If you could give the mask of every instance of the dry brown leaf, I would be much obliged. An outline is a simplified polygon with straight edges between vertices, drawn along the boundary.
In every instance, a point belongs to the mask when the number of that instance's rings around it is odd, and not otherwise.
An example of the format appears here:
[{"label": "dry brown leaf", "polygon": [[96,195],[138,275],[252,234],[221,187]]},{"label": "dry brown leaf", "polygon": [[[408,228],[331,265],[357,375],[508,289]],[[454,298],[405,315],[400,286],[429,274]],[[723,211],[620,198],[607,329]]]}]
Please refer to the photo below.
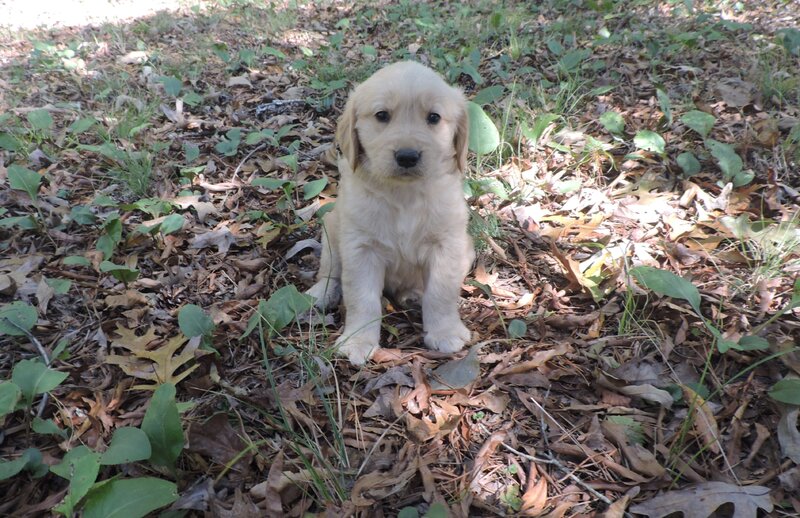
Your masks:
[{"label": "dry brown leaf", "polygon": [[547,505],[547,493],[548,487],[546,479],[540,475],[535,463],[531,462],[526,488],[521,498],[523,502],[519,513],[523,516],[540,516]]},{"label": "dry brown leaf", "polygon": [[[108,355],[105,359],[106,363],[118,365],[126,374],[142,379],[155,382],[151,384],[133,386],[132,389],[155,390],[160,384],[167,383],[177,384],[196,369],[200,365],[194,365],[177,372],[195,357],[200,343],[199,339],[188,340],[181,334],[170,339],[163,346],[149,351],[146,347],[156,339],[155,331],[151,328],[141,337],[136,336],[134,331],[118,326],[115,332],[120,336],[112,341],[112,347],[121,347],[132,352],[134,356]],[[180,355],[175,353],[183,347]]]},{"label": "dry brown leaf", "polygon": [[137,290],[127,289],[124,293],[117,295],[110,295],[106,297],[105,301],[107,308],[120,307],[132,307],[140,305],[148,305],[149,303],[147,296]]},{"label": "dry brown leaf", "polygon": [[781,416],[778,425],[777,434],[783,455],[789,458],[796,463],[800,464],[800,432],[798,429],[798,418],[800,411],[797,407],[782,406],[781,411]]},{"label": "dry brown leaf", "polygon": [[714,453],[717,454],[721,453],[721,447],[719,441],[719,429],[715,418],[713,412],[705,400],[689,387],[681,384],[680,386],[684,394],[684,398],[693,410],[692,425],[702,440],[704,446]]},{"label": "dry brown leaf", "polygon": [[198,221],[204,222],[208,215],[217,214],[217,210],[213,203],[206,201],[201,201],[201,196],[178,196],[170,200],[171,201],[183,209],[186,209],[190,207],[195,209]]},{"label": "dry brown leaf", "polygon": [[517,362],[498,371],[493,371],[492,375],[497,376],[513,374],[529,371],[540,367],[545,363],[554,357],[563,355],[570,351],[570,346],[565,342],[561,342],[553,348],[543,351],[538,351],[534,353],[532,359],[527,361]]},{"label": "dry brown leaf", "polygon": [[416,474],[418,470],[419,458],[416,454],[412,460],[407,460],[409,451],[407,448],[399,453],[397,461],[389,471],[383,472],[374,471],[363,475],[356,480],[351,491],[351,502],[358,507],[370,507],[376,502],[402,490]]},{"label": "dry brown leaf", "polygon": [[733,518],[753,518],[757,516],[759,508],[769,513],[774,509],[769,493],[769,488],[761,486],[738,486],[722,482],[705,482],[683,490],[669,491],[657,496],[646,502],[632,506],[629,510],[634,513],[642,514],[651,518],[661,518],[678,512],[683,513],[683,518],[709,518],[720,505],[728,503],[734,503]]},{"label": "dry brown leaf", "polygon": [[[188,450],[208,456],[219,465],[226,465],[247,447],[236,430],[231,425],[226,413],[220,412],[203,422],[192,422],[188,429]],[[248,453],[240,458],[234,466],[238,469],[244,471],[252,458],[252,453]]]},{"label": "dry brown leaf", "polygon": [[665,468],[659,463],[651,452],[640,445],[636,443],[632,443],[627,439],[626,432],[624,425],[607,421],[602,421],[601,427],[606,436],[614,442],[620,449],[627,460],[631,468],[638,473],[654,478],[663,476],[666,472]]},{"label": "dry brown leaf", "polygon": [[38,303],[39,315],[45,315],[50,301],[55,294],[55,290],[47,283],[45,277],[43,275],[37,285],[36,292],[36,296]]},{"label": "dry brown leaf", "polygon": [[192,248],[201,249],[215,247],[219,253],[227,253],[231,245],[236,242],[236,238],[230,230],[226,227],[222,227],[206,233],[198,235],[190,240],[190,247]]}]

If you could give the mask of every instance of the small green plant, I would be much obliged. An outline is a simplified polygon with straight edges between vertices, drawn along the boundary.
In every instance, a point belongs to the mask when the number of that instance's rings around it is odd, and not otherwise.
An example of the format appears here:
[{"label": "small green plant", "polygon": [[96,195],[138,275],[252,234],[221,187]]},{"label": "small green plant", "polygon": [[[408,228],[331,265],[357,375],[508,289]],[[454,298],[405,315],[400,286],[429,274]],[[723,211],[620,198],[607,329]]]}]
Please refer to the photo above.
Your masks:
[{"label": "small green plant", "polygon": [[207,350],[213,350],[212,343],[212,335],[215,328],[213,320],[199,306],[192,304],[187,304],[180,309],[178,313],[178,320],[179,326],[183,334],[189,338],[196,337],[201,337],[201,346]]}]

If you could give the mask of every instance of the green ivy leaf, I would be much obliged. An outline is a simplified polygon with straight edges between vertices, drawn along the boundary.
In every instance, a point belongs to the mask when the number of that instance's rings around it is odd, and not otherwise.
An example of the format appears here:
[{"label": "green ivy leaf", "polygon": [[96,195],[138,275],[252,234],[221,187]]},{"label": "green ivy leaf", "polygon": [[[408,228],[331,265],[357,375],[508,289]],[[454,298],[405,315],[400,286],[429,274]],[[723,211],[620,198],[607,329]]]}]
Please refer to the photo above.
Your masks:
[{"label": "green ivy leaf", "polygon": [[706,138],[710,132],[716,120],[714,116],[705,112],[696,110],[693,110],[688,112],[681,117],[681,121],[689,128],[700,134],[702,138]]},{"label": "green ivy leaf", "polygon": [[631,273],[637,280],[643,286],[660,295],[665,295],[674,298],[678,298],[687,301],[698,314],[700,314],[700,304],[701,300],[699,292],[695,286],[690,282],[678,276],[671,272],[647,266],[638,266],[631,269]]},{"label": "green ivy leaf", "polygon": [[296,318],[298,314],[304,313],[313,307],[314,298],[306,294],[301,293],[292,285],[288,285],[274,292],[267,301],[260,301],[256,310],[250,318],[242,338],[247,337],[258,326],[259,320],[263,322],[272,334],[279,332]]},{"label": "green ivy leaf", "polygon": [[102,261],[99,266],[100,271],[106,273],[111,273],[111,275],[119,281],[127,284],[135,280],[140,273],[138,269],[131,268],[121,265],[117,265],[109,261]]},{"label": "green ivy leaf", "polygon": [[141,429],[147,434],[152,450],[150,461],[154,464],[167,467],[173,470],[174,464],[181,452],[184,444],[184,439],[179,415],[175,399],[175,386],[169,383],[165,383],[155,390],[142,422]]},{"label": "green ivy leaf", "polygon": [[685,176],[688,177],[695,175],[701,171],[701,165],[695,156],[690,152],[683,152],[677,156],[676,161],[681,168]]},{"label": "green ivy leaf", "polygon": [[656,153],[663,156],[665,153],[665,141],[658,133],[648,130],[641,130],[634,136],[634,143],[637,148]]},{"label": "green ivy leaf", "polygon": [[213,332],[215,327],[213,321],[199,306],[192,304],[187,304],[181,308],[178,314],[178,322],[182,333],[187,337],[204,336],[208,335]]},{"label": "green ivy leaf", "polygon": [[59,385],[67,378],[68,374],[51,369],[38,360],[26,359],[16,363],[12,371],[12,382],[18,386],[28,405],[30,405],[35,395],[51,391]]},{"label": "green ivy leaf", "polygon": [[614,111],[606,111],[600,116],[599,121],[607,131],[614,135],[618,135],[622,133],[625,126],[625,122],[621,114]]},{"label": "green ivy leaf", "polygon": [[716,159],[719,166],[723,173],[724,181],[731,181],[742,172],[743,166],[743,162],[732,146],[712,139],[708,139],[704,143],[712,155]]},{"label": "green ivy leaf", "polygon": [[182,229],[185,222],[183,215],[179,214],[172,214],[163,219],[160,225],[160,230],[163,235],[168,235]]},{"label": "green ivy leaf", "polygon": [[480,155],[484,155],[496,150],[500,143],[500,137],[499,132],[493,121],[484,111],[481,106],[473,102],[468,102],[467,109],[469,120],[469,149]]},{"label": "green ivy leaf", "polygon": [[26,192],[33,201],[36,201],[38,192],[42,177],[37,173],[15,164],[8,167],[7,172],[9,183],[12,189],[19,190]]},{"label": "green ivy leaf", "polygon": [[522,338],[527,332],[527,325],[523,320],[515,319],[508,323],[508,337],[512,339]]},{"label": "green ivy leaf", "polygon": [[142,518],[152,511],[170,504],[178,499],[177,486],[173,482],[151,477],[141,477],[130,479],[116,479],[96,485],[87,497],[83,510],[82,518]]},{"label": "green ivy leaf", "polygon": [[27,335],[21,330],[30,331],[36,323],[38,316],[37,310],[33,306],[21,301],[16,301],[12,303],[0,306],[0,335],[23,336]]},{"label": "green ivy leaf", "polygon": [[131,427],[121,427],[115,431],[108,449],[100,456],[100,465],[113,465],[124,464],[149,459],[152,454],[151,445],[146,433],[142,429]]}]

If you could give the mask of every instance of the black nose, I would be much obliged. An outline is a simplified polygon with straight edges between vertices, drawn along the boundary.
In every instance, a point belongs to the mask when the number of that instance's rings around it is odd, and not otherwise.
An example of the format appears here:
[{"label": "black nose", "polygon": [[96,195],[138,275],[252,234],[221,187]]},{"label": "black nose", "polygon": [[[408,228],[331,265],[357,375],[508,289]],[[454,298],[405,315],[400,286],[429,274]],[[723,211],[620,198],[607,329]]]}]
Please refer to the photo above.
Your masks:
[{"label": "black nose", "polygon": [[394,156],[397,163],[400,167],[406,168],[410,168],[415,166],[418,162],[422,153],[413,149],[404,148],[396,151]]}]

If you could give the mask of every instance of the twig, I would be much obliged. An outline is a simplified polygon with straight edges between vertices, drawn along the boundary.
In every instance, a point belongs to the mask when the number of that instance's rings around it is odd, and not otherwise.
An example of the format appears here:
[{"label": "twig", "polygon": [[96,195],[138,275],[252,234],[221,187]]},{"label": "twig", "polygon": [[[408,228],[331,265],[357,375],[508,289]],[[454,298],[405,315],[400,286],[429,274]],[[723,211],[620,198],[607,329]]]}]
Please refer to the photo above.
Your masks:
[{"label": "twig", "polygon": [[241,168],[248,159],[254,154],[259,151],[263,149],[267,146],[267,143],[263,143],[258,146],[252,150],[240,161],[235,170],[232,176],[231,180],[236,179]]}]

